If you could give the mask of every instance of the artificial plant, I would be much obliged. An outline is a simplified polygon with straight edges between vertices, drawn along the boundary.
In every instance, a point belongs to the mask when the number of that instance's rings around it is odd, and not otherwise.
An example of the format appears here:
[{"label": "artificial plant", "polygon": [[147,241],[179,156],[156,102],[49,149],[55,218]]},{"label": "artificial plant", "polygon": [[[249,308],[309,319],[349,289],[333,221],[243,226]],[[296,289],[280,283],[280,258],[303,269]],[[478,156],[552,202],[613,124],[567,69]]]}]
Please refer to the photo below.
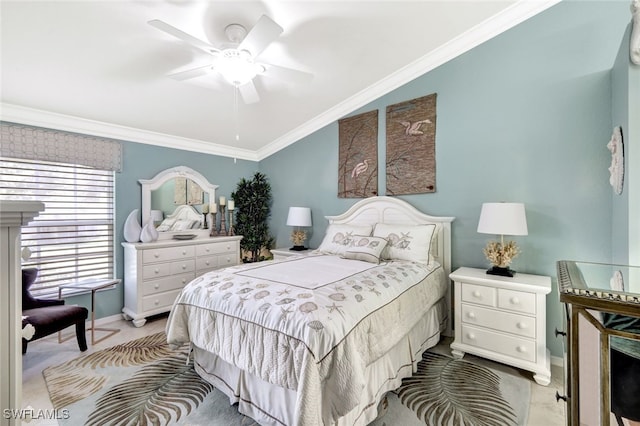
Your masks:
[{"label": "artificial plant", "polygon": [[264,174],[257,171],[251,180],[243,178],[239,182],[235,191],[231,195],[236,207],[236,214],[235,233],[243,236],[240,245],[242,252],[242,259],[245,263],[263,261],[266,257],[261,254],[263,250],[272,248],[274,239],[269,235],[268,220],[270,214],[272,197],[270,184]]}]

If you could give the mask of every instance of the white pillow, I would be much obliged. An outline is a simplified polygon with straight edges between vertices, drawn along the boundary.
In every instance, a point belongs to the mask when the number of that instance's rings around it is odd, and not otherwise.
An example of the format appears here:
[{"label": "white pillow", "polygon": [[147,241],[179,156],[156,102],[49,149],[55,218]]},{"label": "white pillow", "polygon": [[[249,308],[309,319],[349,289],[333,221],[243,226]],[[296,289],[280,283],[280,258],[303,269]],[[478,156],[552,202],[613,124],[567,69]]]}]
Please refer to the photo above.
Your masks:
[{"label": "white pillow", "polygon": [[327,229],[323,240],[318,249],[321,253],[342,255],[349,246],[354,236],[370,236],[373,227],[368,225],[362,226],[358,226],[338,224],[330,224]]},{"label": "white pillow", "polygon": [[388,259],[407,260],[427,264],[434,258],[430,254],[436,224],[416,225],[399,225],[379,223],[375,226],[373,235],[387,239],[388,243],[382,254],[382,259]]},{"label": "white pillow", "polygon": [[355,236],[349,246],[341,257],[348,259],[359,260],[377,264],[380,262],[381,255],[387,244],[387,240],[381,237],[367,236]]},{"label": "white pillow", "polygon": [[193,229],[194,225],[198,223],[198,221],[192,220],[176,220],[176,222],[171,226],[171,230],[174,231],[183,231],[191,229]]}]

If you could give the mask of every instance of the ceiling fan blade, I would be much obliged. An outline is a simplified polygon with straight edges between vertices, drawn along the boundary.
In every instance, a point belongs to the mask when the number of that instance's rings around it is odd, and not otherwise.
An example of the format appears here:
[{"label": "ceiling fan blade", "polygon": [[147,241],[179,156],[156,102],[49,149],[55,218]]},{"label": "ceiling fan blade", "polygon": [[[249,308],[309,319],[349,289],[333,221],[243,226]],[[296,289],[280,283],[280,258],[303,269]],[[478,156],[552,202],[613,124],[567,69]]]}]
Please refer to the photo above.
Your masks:
[{"label": "ceiling fan blade", "polygon": [[237,48],[240,50],[248,50],[254,58],[260,55],[261,52],[283,32],[283,28],[266,15],[262,15],[256,24],[246,36]]},{"label": "ceiling fan blade", "polygon": [[245,104],[250,104],[257,103],[260,99],[256,88],[252,80],[242,85],[238,86],[238,89]]},{"label": "ceiling fan blade", "polygon": [[265,72],[260,75],[271,78],[276,78],[285,82],[290,82],[296,84],[304,84],[310,82],[313,78],[313,74],[289,68],[266,63],[264,63]]},{"label": "ceiling fan blade", "polygon": [[214,47],[210,44],[205,42],[166,23],[160,20],[154,20],[148,21],[148,24],[177,38],[199,49],[203,50],[208,53],[216,53],[220,51]]},{"label": "ceiling fan blade", "polygon": [[208,65],[192,69],[171,74],[167,75],[171,78],[180,81],[182,81],[202,76],[206,75],[214,71],[213,65]]}]

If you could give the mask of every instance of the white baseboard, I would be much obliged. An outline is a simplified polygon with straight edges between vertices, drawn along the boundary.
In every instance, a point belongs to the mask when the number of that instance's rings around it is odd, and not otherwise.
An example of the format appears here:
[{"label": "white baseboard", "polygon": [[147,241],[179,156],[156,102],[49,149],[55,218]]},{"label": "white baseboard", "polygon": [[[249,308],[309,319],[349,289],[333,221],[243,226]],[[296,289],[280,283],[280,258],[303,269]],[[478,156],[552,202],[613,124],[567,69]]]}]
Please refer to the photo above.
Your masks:
[{"label": "white baseboard", "polygon": [[564,367],[564,358],[555,356],[551,356],[551,365],[557,366]]},{"label": "white baseboard", "polygon": [[[106,317],[100,318],[95,320],[95,325],[99,327],[116,321],[123,320],[123,317],[121,313],[117,314]],[[91,325],[91,320],[89,317],[86,322],[86,326],[88,329]]]}]

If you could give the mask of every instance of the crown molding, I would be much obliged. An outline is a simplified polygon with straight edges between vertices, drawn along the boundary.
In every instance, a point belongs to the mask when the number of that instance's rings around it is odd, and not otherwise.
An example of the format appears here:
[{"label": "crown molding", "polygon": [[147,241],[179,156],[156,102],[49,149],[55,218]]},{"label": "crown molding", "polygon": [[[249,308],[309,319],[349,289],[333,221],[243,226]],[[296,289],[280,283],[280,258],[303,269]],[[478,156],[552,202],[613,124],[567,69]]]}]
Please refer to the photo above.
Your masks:
[{"label": "crown molding", "polygon": [[462,54],[498,35],[560,2],[562,0],[522,0],[515,3],[507,8],[415,61],[385,78],[377,82],[311,120],[279,138],[257,151],[258,161],[268,157],[327,125],[368,104]]},{"label": "crown molding", "polygon": [[28,125],[120,140],[159,146],[176,149],[252,161],[258,161],[256,152],[249,150],[192,139],[175,136],[129,127],[97,121],[5,103],[0,103],[0,120]]}]

